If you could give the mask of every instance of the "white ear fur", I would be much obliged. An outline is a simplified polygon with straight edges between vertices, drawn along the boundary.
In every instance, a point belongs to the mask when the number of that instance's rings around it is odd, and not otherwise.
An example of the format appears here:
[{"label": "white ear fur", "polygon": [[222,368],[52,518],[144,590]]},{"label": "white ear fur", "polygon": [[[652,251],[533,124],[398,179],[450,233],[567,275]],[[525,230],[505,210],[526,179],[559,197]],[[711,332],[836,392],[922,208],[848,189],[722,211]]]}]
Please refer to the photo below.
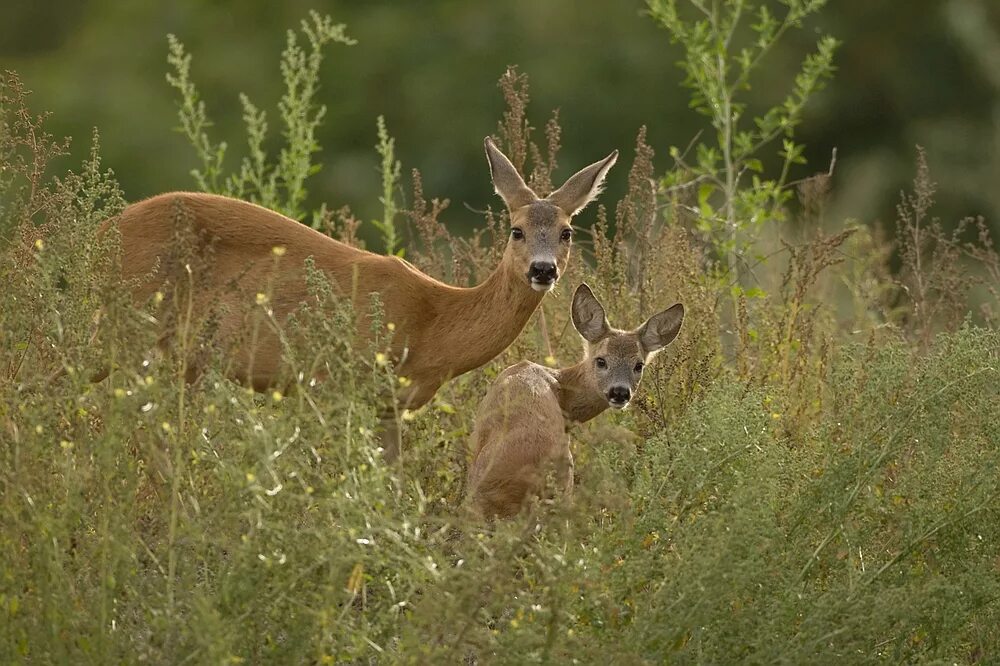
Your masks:
[{"label": "white ear fur", "polygon": [[667,346],[676,338],[682,325],[684,314],[684,308],[682,304],[678,303],[651,317],[641,326],[636,330],[643,350],[646,355],[652,354]]},{"label": "white ear fur", "polygon": [[513,210],[529,204],[538,199],[537,195],[529,188],[508,158],[497,148],[490,137],[485,137],[484,145],[490,169],[495,191],[505,202],[509,210]]},{"label": "white ear fur", "polygon": [[619,152],[615,150],[609,156],[582,169],[572,176],[557,190],[549,195],[546,199],[560,208],[570,216],[576,215],[600,194],[603,187],[606,174],[616,162]]},{"label": "white ear fur", "polygon": [[571,312],[574,327],[587,342],[592,343],[596,342],[606,335],[610,329],[606,316],[605,310],[587,284],[581,283],[574,294]]}]

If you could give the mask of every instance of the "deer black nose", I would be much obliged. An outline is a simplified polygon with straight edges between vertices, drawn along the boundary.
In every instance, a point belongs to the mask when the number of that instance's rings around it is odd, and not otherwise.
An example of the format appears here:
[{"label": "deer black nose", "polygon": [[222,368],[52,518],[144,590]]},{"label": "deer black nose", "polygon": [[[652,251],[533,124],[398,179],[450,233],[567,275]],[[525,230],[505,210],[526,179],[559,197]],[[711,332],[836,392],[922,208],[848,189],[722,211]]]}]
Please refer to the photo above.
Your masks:
[{"label": "deer black nose", "polygon": [[629,401],[631,396],[629,388],[621,386],[617,386],[610,389],[607,394],[608,401],[614,406],[623,406]]},{"label": "deer black nose", "polygon": [[533,261],[529,267],[528,276],[531,281],[543,284],[551,284],[555,282],[558,276],[558,270],[556,264],[552,262],[542,261]]}]

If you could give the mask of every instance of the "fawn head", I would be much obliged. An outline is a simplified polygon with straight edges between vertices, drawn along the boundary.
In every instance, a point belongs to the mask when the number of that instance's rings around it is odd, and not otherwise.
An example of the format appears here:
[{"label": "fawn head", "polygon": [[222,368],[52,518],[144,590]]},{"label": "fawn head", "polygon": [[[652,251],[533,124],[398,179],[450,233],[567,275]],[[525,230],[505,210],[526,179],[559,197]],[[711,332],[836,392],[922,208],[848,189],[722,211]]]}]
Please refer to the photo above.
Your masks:
[{"label": "fawn head", "polygon": [[609,324],[603,307],[587,284],[581,284],[575,292],[572,307],[572,319],[574,326],[586,342],[584,362],[593,379],[592,383],[613,409],[622,409],[627,406],[641,378],[643,369],[655,353],[672,342],[679,332],[683,320],[684,310],[683,305],[679,303],[651,317],[639,327],[628,332],[612,328]]},{"label": "fawn head", "polygon": [[540,198],[531,190],[506,156],[486,137],[485,147],[495,191],[503,198],[510,214],[511,232],[503,260],[513,264],[533,289],[544,292],[553,288],[568,261],[573,232],[570,220],[599,194],[608,171],[617,161],[617,149],[604,159],[577,172],[560,187],[545,198]]}]

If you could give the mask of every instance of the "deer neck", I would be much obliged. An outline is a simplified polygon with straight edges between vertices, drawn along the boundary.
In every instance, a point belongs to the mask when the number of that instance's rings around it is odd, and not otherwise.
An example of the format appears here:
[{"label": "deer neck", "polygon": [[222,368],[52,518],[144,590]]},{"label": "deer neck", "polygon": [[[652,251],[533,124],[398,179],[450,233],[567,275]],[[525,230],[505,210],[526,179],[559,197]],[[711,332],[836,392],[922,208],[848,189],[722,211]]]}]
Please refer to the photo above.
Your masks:
[{"label": "deer neck", "polygon": [[567,420],[577,422],[585,422],[595,417],[608,408],[607,400],[600,394],[590,367],[591,361],[587,359],[575,365],[555,371],[555,375],[559,386],[559,401],[560,407]]},{"label": "deer neck", "polygon": [[532,290],[523,276],[510,266],[505,258],[493,273],[482,283],[475,287],[455,290],[446,310],[439,314],[444,324],[439,338],[434,344],[448,351],[450,374],[454,376],[481,366],[491,360],[509,346],[519,334],[542,299],[545,293]]}]

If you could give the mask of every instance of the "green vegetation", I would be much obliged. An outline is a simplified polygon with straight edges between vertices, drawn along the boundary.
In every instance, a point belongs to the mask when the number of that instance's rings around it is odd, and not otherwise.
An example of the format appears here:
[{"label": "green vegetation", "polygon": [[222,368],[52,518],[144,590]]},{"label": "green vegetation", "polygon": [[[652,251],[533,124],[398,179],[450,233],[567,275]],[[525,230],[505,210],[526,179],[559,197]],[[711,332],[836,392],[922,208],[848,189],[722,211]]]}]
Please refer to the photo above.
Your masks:
[{"label": "green vegetation", "polygon": [[[826,5],[825,0],[790,0],[783,18],[777,19],[765,2],[756,7],[742,0],[722,3],[691,2],[693,18],[684,18],[676,0],[649,0],[651,14],[683,48],[685,57],[680,65],[685,74],[684,85],[692,90],[691,108],[710,119],[715,141],[696,145],[695,163],[689,166],[676,147],[670,154],[680,168],[667,175],[666,184],[675,188],[698,185],[698,226],[721,256],[728,258],[728,272],[735,274],[764,223],[777,222],[792,193],[786,187],[792,164],[804,164],[804,147],[793,142],[794,130],[800,124],[805,104],[833,71],[833,54],[838,42],[828,35],[820,40],[817,53],[807,57],[790,93],[781,104],[746,122],[747,104],[740,98],[750,90],[752,77],[760,72],[765,57],[792,26],[801,28],[803,20]],[[759,156],[765,147],[782,137],[780,176],[771,180],[760,177],[765,167]],[[740,181],[752,175],[749,185]],[[722,203],[713,207],[716,198]]]},{"label": "green vegetation", "polygon": [[168,63],[175,70],[167,75],[167,82],[181,94],[180,118],[182,131],[195,149],[203,168],[193,170],[191,174],[201,189],[252,201],[295,218],[304,217],[302,205],[306,195],[305,180],[320,169],[311,159],[319,149],[315,135],[326,114],[326,107],[315,102],[324,47],[329,43],[351,45],[355,43],[345,32],[345,26],[312,12],[309,20],[300,22],[302,33],[309,45],[308,54],[300,45],[296,33],[289,29],[280,63],[285,89],[278,107],[283,126],[285,145],[280,151],[277,162],[270,164],[265,147],[268,129],[266,112],[255,106],[245,94],[239,95],[246,129],[249,156],[243,159],[240,171],[223,178],[224,160],[228,145],[223,141],[215,143],[207,133],[212,124],[190,74],[192,58],[174,35],[168,35],[169,47]]},{"label": "green vegetation", "polygon": [[[285,340],[295,390],[257,394],[225,379],[226,361],[214,348],[211,323],[189,319],[182,288],[135,309],[116,274],[116,237],[96,230],[125,203],[113,174],[102,167],[97,137],[83,169],[51,178],[51,161],[66,151],[30,110],[17,75],[0,78],[0,406],[0,656],[4,662],[47,663],[676,663],[983,663],[1000,654],[1000,339],[998,329],[1000,259],[981,220],[962,223],[979,234],[952,235],[933,218],[934,183],[921,153],[911,194],[903,195],[894,239],[858,226],[823,230],[827,174],[789,185],[784,169],[745,184],[759,157],[733,137],[735,178],[714,161],[657,174],[644,128],[638,131],[624,197],[597,212],[592,234],[580,234],[570,269],[511,348],[486,367],[446,384],[428,406],[409,414],[402,468],[387,468],[377,450],[377,397],[397,383],[377,342],[353,352],[343,331],[350,316],[320,275],[311,276],[312,298],[288,326]],[[604,415],[573,432],[579,483],[572,503],[536,506],[528,515],[490,527],[470,522],[461,506],[467,442],[476,404],[500,369],[523,358],[577,359],[580,345],[568,323],[570,295],[582,279],[600,295],[612,321],[631,321],[678,300],[686,304],[686,323],[676,343],[648,368],[641,393],[628,413]],[[243,98],[252,156],[227,175],[179,42],[171,42],[172,83],[181,91],[182,126],[201,160],[195,184],[264,202],[356,245],[359,223],[347,210],[303,209],[321,112],[312,99],[324,44],[347,39],[342,27],[314,14],[303,26],[308,52],[290,35],[283,59],[285,146],[274,163],[264,153],[265,116]],[[427,198],[418,172],[408,201],[399,193],[401,168],[384,122],[378,121],[384,215],[378,227],[382,240],[430,274],[458,284],[476,283],[494,266],[507,236],[504,215],[487,210],[473,237],[453,237],[440,220],[448,200]],[[497,132],[504,150],[540,192],[550,187],[561,141],[557,116],[546,124],[540,146],[529,118],[527,77],[511,69],[500,81],[507,108]],[[658,17],[688,48],[685,34],[713,47],[733,23],[677,17],[663,1]],[[246,312],[250,328],[269,325],[267,284]],[[161,312],[178,330],[169,354],[156,351]],[[208,359],[206,374],[193,383],[183,381],[192,353]],[[759,2],[697,4],[759,17]],[[831,63],[803,67],[815,83]],[[801,105],[763,114],[772,119],[796,115]],[[739,229],[742,249],[725,241],[726,230]],[[337,381],[312,381],[318,367]],[[737,249],[743,269],[729,274]]]}]

